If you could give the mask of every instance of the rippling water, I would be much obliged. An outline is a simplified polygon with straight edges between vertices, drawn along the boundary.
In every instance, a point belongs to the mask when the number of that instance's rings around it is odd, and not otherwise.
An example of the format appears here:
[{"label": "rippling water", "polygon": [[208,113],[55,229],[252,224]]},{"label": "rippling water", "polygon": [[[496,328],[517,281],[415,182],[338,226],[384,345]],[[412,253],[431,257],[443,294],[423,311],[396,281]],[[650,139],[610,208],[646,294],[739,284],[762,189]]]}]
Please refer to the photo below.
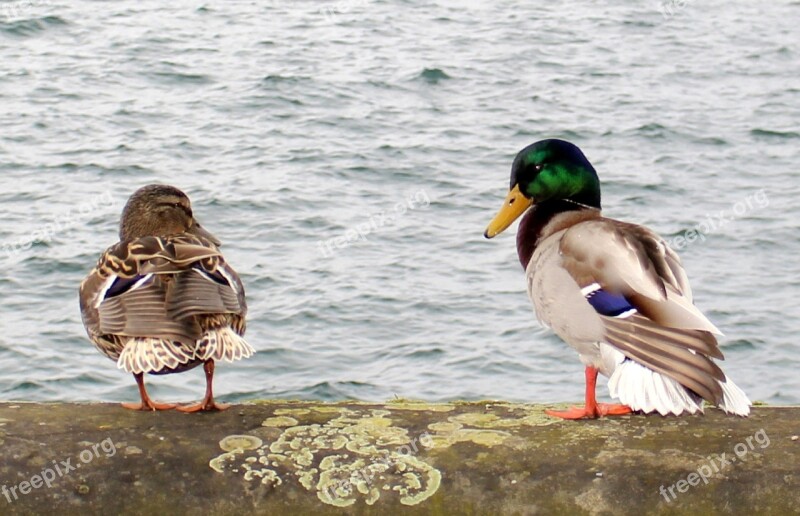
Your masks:
[{"label": "rippling water", "polygon": [[[590,2],[431,1],[251,2],[249,1],[0,2],[0,171],[3,176],[0,275],[0,398],[27,400],[134,400],[135,383],[89,345],[80,321],[76,287],[104,248],[115,242],[119,211],[132,190],[151,182],[173,183],[191,195],[199,221],[223,239],[226,256],[242,275],[250,300],[248,339],[259,352],[254,359],[218,368],[217,391],[223,399],[287,398],[383,400],[395,396],[432,400],[500,398],[529,401],[573,400],[582,398],[582,368],[574,352],[534,321],[512,233],[487,242],[481,233],[505,195],[511,160],[520,148],[543,137],[563,137],[580,145],[601,174],[606,215],[651,225],[680,249],[700,306],[724,333],[725,370],[754,400],[798,404],[800,255],[797,170],[800,139],[800,93],[796,1]],[[201,372],[151,379],[154,397],[186,401],[202,396]]]}]

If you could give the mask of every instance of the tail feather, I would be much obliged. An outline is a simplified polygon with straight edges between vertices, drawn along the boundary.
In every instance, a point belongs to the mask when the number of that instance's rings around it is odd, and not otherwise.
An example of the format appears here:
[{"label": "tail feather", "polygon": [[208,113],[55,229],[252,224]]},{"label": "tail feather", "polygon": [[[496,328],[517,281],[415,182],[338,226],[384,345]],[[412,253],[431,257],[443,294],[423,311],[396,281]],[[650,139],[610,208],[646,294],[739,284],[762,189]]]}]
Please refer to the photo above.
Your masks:
[{"label": "tail feather", "polygon": [[633,409],[647,413],[656,411],[662,415],[674,414],[679,415],[685,412],[692,414],[703,411],[702,404],[702,398],[689,391],[675,380],[653,371],[631,360],[625,360],[616,367],[608,383],[610,395]]},{"label": "tail feather", "polygon": [[739,387],[735,385],[733,381],[726,377],[726,382],[720,382],[723,392],[723,403],[718,407],[726,412],[741,416],[747,416],[750,411],[751,402],[745,393]]},{"label": "tail feather", "polygon": [[[672,378],[652,370],[632,360],[628,359],[617,365],[608,382],[610,395],[633,409],[647,413],[656,411],[662,415],[703,412],[703,400],[700,396],[688,389]],[[750,401],[742,390],[729,379],[724,380],[719,382],[723,392],[723,399],[719,406],[724,412],[743,416],[748,416]]]},{"label": "tail feather", "polygon": [[190,349],[182,344],[164,339],[144,337],[129,339],[119,356],[117,363],[118,368],[133,374],[158,372],[167,369],[173,369],[194,359],[195,355]]},{"label": "tail feather", "polygon": [[214,360],[231,362],[252,356],[256,352],[244,338],[236,333],[228,326],[208,330],[198,342],[196,350],[196,357],[202,360]]}]

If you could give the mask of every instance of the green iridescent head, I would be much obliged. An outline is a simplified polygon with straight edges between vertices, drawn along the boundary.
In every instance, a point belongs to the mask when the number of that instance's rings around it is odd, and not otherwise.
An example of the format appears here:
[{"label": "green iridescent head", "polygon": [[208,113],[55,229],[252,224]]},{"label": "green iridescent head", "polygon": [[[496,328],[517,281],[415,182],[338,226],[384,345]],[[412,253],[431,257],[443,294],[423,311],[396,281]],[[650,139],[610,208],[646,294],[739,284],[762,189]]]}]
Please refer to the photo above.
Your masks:
[{"label": "green iridescent head", "polygon": [[550,200],[567,200],[599,209],[601,205],[600,184],[595,170],[578,146],[563,140],[549,139],[539,141],[526,147],[518,153],[512,165],[510,189],[518,185],[521,193],[535,203],[540,203]]},{"label": "green iridescent head", "polygon": [[593,167],[580,149],[570,142],[556,139],[548,139],[536,142],[521,150],[514,160],[511,173],[509,193],[501,209],[489,225],[485,233],[486,238],[492,238],[507,228],[532,205],[545,203],[551,201],[568,201],[585,207],[601,209],[601,200],[599,179]]}]

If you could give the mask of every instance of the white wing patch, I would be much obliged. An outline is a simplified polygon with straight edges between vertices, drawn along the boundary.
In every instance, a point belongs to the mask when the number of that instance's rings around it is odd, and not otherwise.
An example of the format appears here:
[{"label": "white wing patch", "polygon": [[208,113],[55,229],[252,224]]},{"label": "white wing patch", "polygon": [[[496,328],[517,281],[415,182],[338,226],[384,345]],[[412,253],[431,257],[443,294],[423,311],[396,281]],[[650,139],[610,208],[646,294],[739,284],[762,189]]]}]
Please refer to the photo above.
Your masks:
[{"label": "white wing patch", "polygon": [[105,299],[107,292],[119,276],[116,275],[110,275],[103,284],[95,300],[94,307],[95,309],[99,309],[100,306]]},{"label": "white wing patch", "polygon": [[[108,292],[114,284],[119,279],[119,275],[111,275],[104,283],[98,294],[94,307],[98,310],[100,306],[105,299]],[[141,287],[145,284],[152,278],[153,274],[149,273],[137,280],[127,292],[133,291]]]},{"label": "white wing patch", "polygon": [[230,273],[227,271],[225,267],[219,267],[218,270],[220,274],[224,277],[230,286],[234,291],[237,295],[241,294],[239,291],[238,282],[234,280]]}]

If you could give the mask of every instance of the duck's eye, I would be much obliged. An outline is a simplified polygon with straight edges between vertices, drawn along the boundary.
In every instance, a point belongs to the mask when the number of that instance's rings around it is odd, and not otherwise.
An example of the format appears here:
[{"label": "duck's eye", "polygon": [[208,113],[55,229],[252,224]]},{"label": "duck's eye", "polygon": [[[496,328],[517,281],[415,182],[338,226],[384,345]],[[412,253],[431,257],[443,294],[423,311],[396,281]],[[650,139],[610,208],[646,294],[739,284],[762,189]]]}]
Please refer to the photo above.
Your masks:
[{"label": "duck's eye", "polygon": [[536,164],[534,167],[534,168],[536,172],[540,172],[543,168],[544,165],[542,164]]}]

